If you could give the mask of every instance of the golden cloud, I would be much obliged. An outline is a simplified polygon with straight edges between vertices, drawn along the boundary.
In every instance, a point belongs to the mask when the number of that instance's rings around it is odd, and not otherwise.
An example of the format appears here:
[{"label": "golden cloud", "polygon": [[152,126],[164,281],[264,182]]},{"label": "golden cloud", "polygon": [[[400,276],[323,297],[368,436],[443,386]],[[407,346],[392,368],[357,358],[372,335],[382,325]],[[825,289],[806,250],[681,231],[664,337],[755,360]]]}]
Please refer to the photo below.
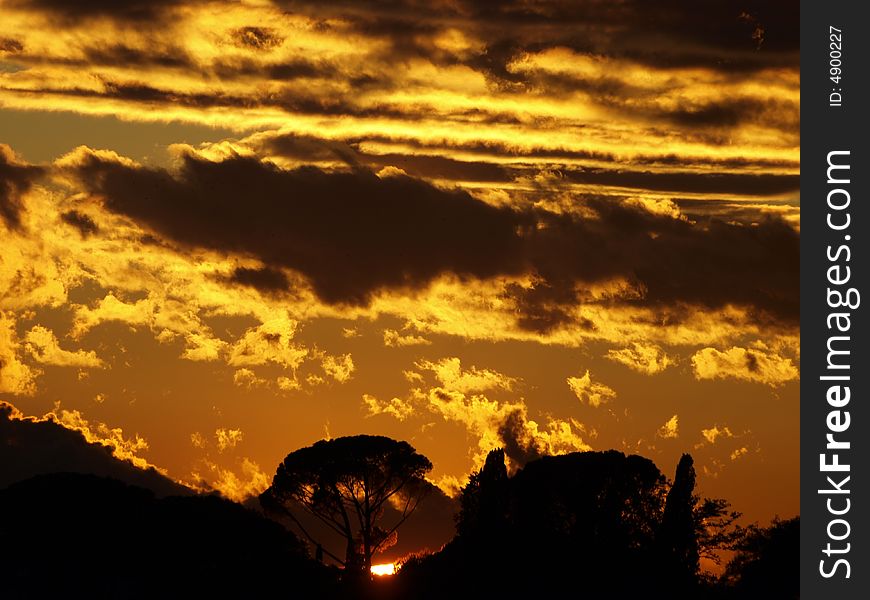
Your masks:
[{"label": "golden cloud", "polygon": [[196,448],[200,449],[204,449],[208,444],[207,440],[203,434],[199,432],[193,432],[190,436],[191,445]]},{"label": "golden cloud", "polygon": [[61,366],[101,368],[105,367],[105,363],[99,359],[94,351],[86,351],[82,350],[72,351],[62,349],[54,332],[40,325],[36,325],[25,334],[25,347],[37,362],[48,365]]},{"label": "golden cloud", "polygon": [[599,382],[593,382],[590,371],[587,369],[585,373],[582,377],[568,377],[566,381],[571,390],[582,403],[585,403],[594,408],[598,408],[602,404],[614,399],[617,395],[615,391],[609,387]]},{"label": "golden cloud", "polygon": [[659,373],[675,363],[675,359],[664,352],[659,345],[635,342],[625,348],[608,350],[606,357],[639,372],[651,375]]},{"label": "golden cloud", "polygon": [[240,503],[250,498],[258,495],[268,487],[271,482],[270,477],[262,471],[259,465],[248,457],[243,457],[238,462],[238,471],[222,467],[206,458],[201,461],[204,467],[204,473],[195,471],[192,475],[196,487],[206,490],[212,489],[217,491],[226,498]]},{"label": "golden cloud", "polygon": [[292,341],[298,327],[298,321],[293,319],[286,311],[275,315],[256,327],[248,329],[242,337],[230,347],[227,363],[232,366],[241,366],[262,365],[271,362],[292,370],[297,369],[308,355],[308,350],[296,344]]},{"label": "golden cloud", "polygon": [[151,464],[138,454],[149,448],[148,442],[142,437],[135,433],[132,438],[126,437],[120,427],[110,427],[104,423],[100,422],[92,424],[85,418],[80,411],[60,409],[58,402],[52,412],[46,414],[43,418],[52,420],[69,429],[77,430],[82,433],[88,442],[95,442],[111,447],[114,456],[122,460],[126,460],[138,467],[144,469],[153,468],[160,472],[165,474],[165,470]]},{"label": "golden cloud", "polygon": [[657,432],[657,436],[666,439],[672,439],[677,438],[679,434],[678,429],[678,415],[674,414]]},{"label": "golden cloud", "polygon": [[369,416],[384,414],[389,415],[400,421],[404,421],[415,413],[414,407],[408,402],[399,398],[395,397],[387,401],[382,401],[370,394],[363,394],[363,402],[367,410]]},{"label": "golden cloud", "polygon": [[19,351],[21,344],[15,329],[16,322],[14,313],[0,311],[0,392],[9,393],[17,395],[33,395],[36,391],[36,379],[41,372],[30,367],[21,360]]},{"label": "golden cloud", "polygon": [[701,434],[708,444],[713,444],[720,438],[724,439],[734,437],[734,435],[728,427],[724,425],[721,429],[718,424],[706,429],[702,429]]},{"label": "golden cloud", "polygon": [[295,378],[291,378],[284,376],[279,376],[276,381],[277,386],[280,390],[285,392],[294,391],[301,389],[301,385],[299,381]]},{"label": "golden cloud", "polygon": [[457,422],[465,426],[469,433],[478,438],[478,452],[473,456],[474,469],[481,468],[489,451],[501,447],[505,448],[506,454],[514,467],[523,465],[528,461],[544,455],[559,454],[592,449],[582,437],[586,427],[574,419],[568,421],[551,418],[545,427],[528,417],[528,409],[523,401],[499,402],[480,394],[468,395],[436,386],[427,392],[417,390],[414,395],[428,410],[448,421]]},{"label": "golden cloud", "polygon": [[340,356],[334,356],[328,355],[324,356],[321,362],[322,367],[325,373],[339,383],[345,383],[350,380],[355,369],[351,354],[345,354]]},{"label": "golden cloud", "polygon": [[237,386],[249,389],[268,386],[268,381],[265,379],[257,376],[254,371],[247,368],[236,369],[233,375],[233,383]]},{"label": "golden cloud", "polygon": [[767,345],[761,342],[757,342],[750,348],[734,346],[724,351],[708,347],[697,351],[691,359],[696,379],[735,378],[776,387],[799,378],[799,371],[790,358],[784,357],[770,350]]},{"label": "golden cloud", "polygon": [[498,389],[510,391],[516,383],[516,379],[507,376],[498,372],[486,369],[479,369],[473,366],[466,369],[462,369],[460,357],[448,357],[435,362],[423,360],[416,363],[416,368],[433,372],[443,388],[464,394]]},{"label": "golden cloud", "polygon": [[241,442],[243,438],[243,432],[239,429],[218,428],[215,432],[215,437],[218,450],[222,452],[228,449],[233,448]]},{"label": "golden cloud", "polygon": [[744,456],[749,452],[748,448],[744,446],[737,449],[730,453],[730,458],[732,461],[736,460]]},{"label": "golden cloud", "polygon": [[384,345],[388,347],[402,347],[418,345],[430,345],[431,341],[425,338],[411,334],[404,334],[392,329],[385,329],[383,335]]}]

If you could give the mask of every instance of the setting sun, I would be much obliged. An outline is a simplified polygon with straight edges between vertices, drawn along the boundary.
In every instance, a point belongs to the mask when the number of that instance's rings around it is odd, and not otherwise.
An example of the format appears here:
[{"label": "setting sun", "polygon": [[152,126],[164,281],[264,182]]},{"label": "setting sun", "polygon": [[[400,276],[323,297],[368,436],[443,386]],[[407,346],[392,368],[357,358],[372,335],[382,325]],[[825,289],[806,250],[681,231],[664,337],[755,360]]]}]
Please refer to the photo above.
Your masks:
[{"label": "setting sun", "polygon": [[397,572],[397,567],[395,563],[386,563],[382,564],[372,565],[370,569],[372,574],[378,576],[386,576],[393,575]]}]

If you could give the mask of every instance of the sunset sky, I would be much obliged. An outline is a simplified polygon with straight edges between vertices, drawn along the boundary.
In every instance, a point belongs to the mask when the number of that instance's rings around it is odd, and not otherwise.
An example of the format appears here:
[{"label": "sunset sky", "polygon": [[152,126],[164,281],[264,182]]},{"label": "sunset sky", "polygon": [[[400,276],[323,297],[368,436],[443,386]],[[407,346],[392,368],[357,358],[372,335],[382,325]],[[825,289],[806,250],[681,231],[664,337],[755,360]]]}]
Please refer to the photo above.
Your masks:
[{"label": "sunset sky", "polygon": [[513,468],[544,454],[611,448],[652,458],[670,478],[681,452],[693,453],[701,493],[726,498],[751,521],[799,513],[799,57],[797,3],[713,1],[700,7],[682,2],[396,0],[335,2],[167,0],[0,0],[0,397],[26,416],[50,419],[116,445],[116,455],[156,466],[173,479],[240,499],[265,488],[286,453],[322,438],[367,433],[407,440],[435,464],[430,479],[451,495],[493,447],[504,446]]}]

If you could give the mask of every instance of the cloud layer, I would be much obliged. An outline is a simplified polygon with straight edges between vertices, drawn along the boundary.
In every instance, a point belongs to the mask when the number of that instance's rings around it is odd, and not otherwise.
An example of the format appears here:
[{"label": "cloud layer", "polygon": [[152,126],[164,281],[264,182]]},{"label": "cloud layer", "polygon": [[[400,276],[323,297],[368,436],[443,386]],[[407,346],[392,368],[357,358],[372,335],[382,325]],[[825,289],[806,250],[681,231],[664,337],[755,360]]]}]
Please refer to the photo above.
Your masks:
[{"label": "cloud layer", "polygon": [[[303,275],[324,302],[364,306],[380,290],[421,289],[446,273],[461,278],[532,277],[530,287],[508,286],[504,292],[521,310],[523,326],[544,331],[570,319],[568,308],[589,298],[593,301],[662,308],[681,303],[715,309],[730,305],[751,307],[756,319],[795,323],[798,315],[798,235],[786,222],[770,216],[752,227],[713,219],[697,222],[652,211],[636,204],[578,197],[575,201],[583,216],[491,205],[461,190],[440,188],[406,175],[379,176],[362,169],[326,171],[308,166],[287,170],[241,155],[214,162],[185,151],[177,171],[147,168],[108,154],[80,149],[58,163],[110,211],[130,217],[175,243],[259,258],[274,274],[285,268]],[[280,277],[248,277],[244,283],[272,291],[285,280]],[[595,286],[623,286],[596,299]]]}]

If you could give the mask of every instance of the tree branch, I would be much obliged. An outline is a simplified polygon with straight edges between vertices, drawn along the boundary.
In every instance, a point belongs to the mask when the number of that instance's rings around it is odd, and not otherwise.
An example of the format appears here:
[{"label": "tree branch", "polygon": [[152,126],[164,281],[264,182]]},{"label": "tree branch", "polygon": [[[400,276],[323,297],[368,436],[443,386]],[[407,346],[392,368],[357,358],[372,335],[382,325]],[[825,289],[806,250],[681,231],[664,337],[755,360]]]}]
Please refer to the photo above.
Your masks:
[{"label": "tree branch", "polygon": [[311,536],[301,523],[290,510],[280,503],[277,503],[273,506],[280,508],[282,512],[294,522],[302,534],[313,544],[320,547],[323,552],[341,565],[345,567],[345,562],[329,551],[319,542]]},{"label": "tree branch", "polygon": [[383,539],[373,548],[372,553],[374,555],[383,544],[411,515],[416,509],[422,499],[430,492],[427,488],[424,492],[419,495],[412,507],[408,510],[410,503],[414,496],[409,495],[408,500],[402,513],[402,516],[397,524],[387,532]]}]

